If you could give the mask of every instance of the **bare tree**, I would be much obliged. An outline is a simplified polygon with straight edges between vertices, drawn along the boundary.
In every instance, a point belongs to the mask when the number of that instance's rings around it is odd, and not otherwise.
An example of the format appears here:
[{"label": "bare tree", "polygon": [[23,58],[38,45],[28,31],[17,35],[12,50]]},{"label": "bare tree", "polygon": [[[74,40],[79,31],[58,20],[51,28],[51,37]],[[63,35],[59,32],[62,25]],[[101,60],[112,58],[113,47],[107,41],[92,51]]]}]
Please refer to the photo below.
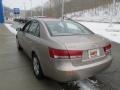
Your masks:
[{"label": "bare tree", "polygon": [[[84,11],[89,9],[93,9],[96,15],[98,12],[97,10],[98,10],[98,9],[95,8],[98,8],[99,6],[99,10],[103,9],[107,7],[111,7],[110,6],[110,4],[114,2],[111,2],[114,0],[65,0],[65,11],[64,12],[65,14],[68,13],[79,11]],[[50,5],[49,3],[48,5],[50,6],[44,7],[44,12],[46,16],[60,17],[61,15],[61,5],[62,7],[61,2],[63,0],[49,0]],[[40,6],[37,10],[36,8],[35,11],[38,13],[35,13],[41,15]],[[116,2],[119,2],[120,0],[116,0]],[[108,11],[108,12],[112,9],[109,8]]]}]

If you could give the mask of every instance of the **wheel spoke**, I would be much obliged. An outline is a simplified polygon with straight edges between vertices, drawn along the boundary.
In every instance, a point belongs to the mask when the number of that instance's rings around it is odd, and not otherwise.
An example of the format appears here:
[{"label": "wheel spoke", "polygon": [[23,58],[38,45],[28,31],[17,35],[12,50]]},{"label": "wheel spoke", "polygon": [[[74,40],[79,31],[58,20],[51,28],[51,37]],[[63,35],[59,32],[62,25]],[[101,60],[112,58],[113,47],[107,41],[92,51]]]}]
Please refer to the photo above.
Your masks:
[{"label": "wheel spoke", "polygon": [[37,58],[34,58],[33,61],[33,65],[36,76],[37,75],[39,74],[39,64]]}]

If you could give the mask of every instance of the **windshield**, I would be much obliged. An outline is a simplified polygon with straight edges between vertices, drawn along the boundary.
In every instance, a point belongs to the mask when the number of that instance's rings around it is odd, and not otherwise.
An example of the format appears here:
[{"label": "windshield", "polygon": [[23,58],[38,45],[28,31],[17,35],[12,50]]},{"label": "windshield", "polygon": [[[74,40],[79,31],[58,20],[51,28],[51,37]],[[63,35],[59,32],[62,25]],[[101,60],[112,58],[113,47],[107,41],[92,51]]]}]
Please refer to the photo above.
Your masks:
[{"label": "windshield", "polygon": [[52,36],[65,36],[78,35],[89,34],[93,34],[89,29],[78,23],[76,23],[72,21],[47,21],[46,23],[49,31]]}]

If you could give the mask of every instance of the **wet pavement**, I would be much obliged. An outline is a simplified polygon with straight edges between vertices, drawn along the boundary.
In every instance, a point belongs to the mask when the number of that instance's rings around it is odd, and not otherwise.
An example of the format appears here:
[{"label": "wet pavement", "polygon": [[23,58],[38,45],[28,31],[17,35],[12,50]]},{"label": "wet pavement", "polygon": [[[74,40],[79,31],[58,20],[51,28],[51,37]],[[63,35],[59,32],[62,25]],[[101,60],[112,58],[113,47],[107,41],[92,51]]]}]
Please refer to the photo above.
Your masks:
[{"label": "wet pavement", "polygon": [[0,25],[0,90],[59,90],[59,88],[60,88],[58,84],[51,80],[48,80],[46,79],[38,81],[34,76],[33,72],[32,71],[32,67],[30,62],[27,56],[23,53],[18,52],[17,48],[16,43],[15,35],[14,35],[7,30],[7,28],[6,28],[2,25]]},{"label": "wet pavement", "polygon": [[97,76],[97,78],[101,81],[106,85],[113,88],[109,89],[112,90],[120,90],[120,44],[114,43],[113,41],[112,46],[112,50],[113,62],[110,68]]},{"label": "wet pavement", "polygon": [[[59,84],[51,80],[47,79],[42,80],[38,81],[34,76],[33,72],[32,71],[32,67],[28,57],[27,57],[25,53],[19,52],[17,49],[15,35],[9,32],[5,26],[4,25],[0,25],[0,90],[59,90],[60,88]],[[113,47],[112,53],[113,55],[114,60],[110,68],[104,72],[98,75],[97,74],[97,79],[98,79],[107,86],[111,88],[107,89],[103,88],[103,90],[120,90],[120,44],[114,43],[112,43]]]}]

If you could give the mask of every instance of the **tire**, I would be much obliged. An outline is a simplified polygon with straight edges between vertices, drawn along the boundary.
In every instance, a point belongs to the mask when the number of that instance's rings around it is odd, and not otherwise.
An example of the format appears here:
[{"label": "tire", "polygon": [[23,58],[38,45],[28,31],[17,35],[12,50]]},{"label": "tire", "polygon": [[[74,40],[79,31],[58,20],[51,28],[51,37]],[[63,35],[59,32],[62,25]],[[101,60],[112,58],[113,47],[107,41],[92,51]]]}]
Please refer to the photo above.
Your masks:
[{"label": "tire", "polygon": [[38,58],[37,55],[33,54],[35,55],[32,55],[32,59],[33,71],[35,75],[38,80],[43,79],[43,74],[41,66]]},{"label": "tire", "polygon": [[17,46],[17,47],[19,51],[23,51],[22,47],[20,45],[18,40],[16,38]]}]

